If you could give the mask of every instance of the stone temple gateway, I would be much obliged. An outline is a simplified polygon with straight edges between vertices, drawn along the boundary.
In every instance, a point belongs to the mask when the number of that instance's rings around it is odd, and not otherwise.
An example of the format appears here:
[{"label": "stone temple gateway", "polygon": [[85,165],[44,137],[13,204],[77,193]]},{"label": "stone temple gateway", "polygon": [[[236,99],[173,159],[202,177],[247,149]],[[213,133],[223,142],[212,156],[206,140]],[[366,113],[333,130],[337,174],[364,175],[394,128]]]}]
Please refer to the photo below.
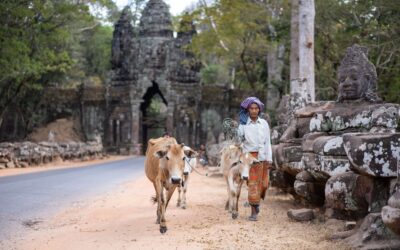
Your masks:
[{"label": "stone temple gateway", "polygon": [[[193,25],[189,22],[181,22],[183,32],[179,32],[174,39],[171,18],[168,7],[162,0],[150,0],[143,11],[138,30],[134,30],[131,24],[128,6],[124,9],[120,18],[115,27],[112,43],[112,71],[106,89],[106,118],[104,132],[104,142],[112,148],[138,153],[142,150],[140,148],[149,138],[149,132],[152,126],[156,126],[173,134],[183,142],[192,145],[199,144],[195,141],[199,136],[198,115],[201,92],[199,75],[200,65],[189,52],[185,51],[185,46],[191,42],[192,37],[196,32]],[[152,120],[148,113],[148,109],[154,97],[160,99],[163,107],[160,119]]]},{"label": "stone temple gateway", "polygon": [[[213,137],[217,138],[222,131],[222,119],[228,117],[234,117],[243,98],[252,95],[262,98],[266,96],[265,91],[254,92],[249,90],[235,89],[220,85],[201,85],[199,76],[200,64],[186,48],[191,42],[196,32],[192,23],[187,17],[183,17],[180,23],[180,29],[175,38],[172,28],[171,16],[167,5],[161,0],[149,0],[142,14],[139,27],[132,28],[129,8],[125,8],[115,26],[112,42],[112,57],[104,60],[111,60],[112,68],[104,85],[89,77],[82,82],[78,88],[70,88],[51,86],[45,89],[42,102],[34,114],[39,118],[32,128],[43,127],[59,119],[68,119],[76,121],[76,126],[82,134],[82,141],[91,141],[100,136],[106,151],[124,154],[143,154],[148,139],[161,136],[165,130],[176,137],[178,141],[194,147],[206,142],[212,131]],[[11,141],[17,138],[24,139],[26,132],[17,112],[11,112],[4,120],[0,129],[0,141]]]}]

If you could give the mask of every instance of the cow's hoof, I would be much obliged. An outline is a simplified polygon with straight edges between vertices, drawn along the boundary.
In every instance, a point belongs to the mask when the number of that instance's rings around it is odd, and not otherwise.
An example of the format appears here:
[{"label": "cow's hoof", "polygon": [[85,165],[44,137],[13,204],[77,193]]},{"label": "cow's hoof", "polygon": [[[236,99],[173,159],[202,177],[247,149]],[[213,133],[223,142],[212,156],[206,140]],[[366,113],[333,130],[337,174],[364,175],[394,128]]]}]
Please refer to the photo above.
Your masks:
[{"label": "cow's hoof", "polygon": [[156,224],[160,224],[160,220],[158,219],[156,219]]},{"label": "cow's hoof", "polygon": [[237,219],[238,215],[238,213],[232,213],[232,219]]},{"label": "cow's hoof", "polygon": [[167,228],[166,226],[162,227],[164,226],[160,226],[160,233],[164,234],[165,232],[166,234]]},{"label": "cow's hoof", "polygon": [[186,205],[182,205],[181,207],[182,209],[186,209]]},{"label": "cow's hoof", "polygon": [[180,203],[178,201],[177,206],[178,207],[180,207]]}]

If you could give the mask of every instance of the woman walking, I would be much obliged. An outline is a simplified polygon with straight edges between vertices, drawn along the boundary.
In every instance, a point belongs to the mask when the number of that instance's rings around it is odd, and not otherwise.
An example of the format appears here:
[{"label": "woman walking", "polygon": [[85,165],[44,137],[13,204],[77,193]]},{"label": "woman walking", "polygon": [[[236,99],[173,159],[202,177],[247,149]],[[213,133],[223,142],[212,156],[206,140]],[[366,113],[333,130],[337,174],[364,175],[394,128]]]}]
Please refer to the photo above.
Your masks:
[{"label": "woman walking", "polygon": [[270,137],[270,129],[267,121],[259,117],[260,113],[264,109],[264,105],[257,97],[248,97],[241,103],[240,118],[240,124],[238,128],[238,135],[243,144],[243,151],[251,153],[256,158],[260,161],[260,163],[252,166],[249,173],[248,190],[248,201],[251,207],[251,215],[248,220],[257,221],[257,217],[259,210],[260,200],[265,198],[265,194],[269,184],[269,169],[272,163],[272,151]]}]

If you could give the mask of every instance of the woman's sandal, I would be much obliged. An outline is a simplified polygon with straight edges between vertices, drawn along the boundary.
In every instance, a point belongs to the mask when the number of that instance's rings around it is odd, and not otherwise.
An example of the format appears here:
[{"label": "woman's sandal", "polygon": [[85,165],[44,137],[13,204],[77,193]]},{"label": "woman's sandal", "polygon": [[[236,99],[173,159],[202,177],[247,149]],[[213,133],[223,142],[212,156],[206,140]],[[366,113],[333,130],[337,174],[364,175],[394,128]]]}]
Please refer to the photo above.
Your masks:
[{"label": "woman's sandal", "polygon": [[251,221],[257,221],[257,216],[256,215],[252,215],[248,217],[248,220]]}]

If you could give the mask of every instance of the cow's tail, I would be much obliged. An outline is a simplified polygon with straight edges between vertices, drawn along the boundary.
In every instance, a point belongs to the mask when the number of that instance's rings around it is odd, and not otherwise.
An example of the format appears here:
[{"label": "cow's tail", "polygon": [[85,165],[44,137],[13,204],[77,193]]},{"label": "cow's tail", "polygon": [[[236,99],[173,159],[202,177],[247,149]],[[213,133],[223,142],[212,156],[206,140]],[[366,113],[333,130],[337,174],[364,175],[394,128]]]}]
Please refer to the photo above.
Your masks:
[{"label": "cow's tail", "polygon": [[152,196],[154,197],[151,197],[151,202],[152,200],[153,204],[157,203],[157,199],[156,196]]}]

